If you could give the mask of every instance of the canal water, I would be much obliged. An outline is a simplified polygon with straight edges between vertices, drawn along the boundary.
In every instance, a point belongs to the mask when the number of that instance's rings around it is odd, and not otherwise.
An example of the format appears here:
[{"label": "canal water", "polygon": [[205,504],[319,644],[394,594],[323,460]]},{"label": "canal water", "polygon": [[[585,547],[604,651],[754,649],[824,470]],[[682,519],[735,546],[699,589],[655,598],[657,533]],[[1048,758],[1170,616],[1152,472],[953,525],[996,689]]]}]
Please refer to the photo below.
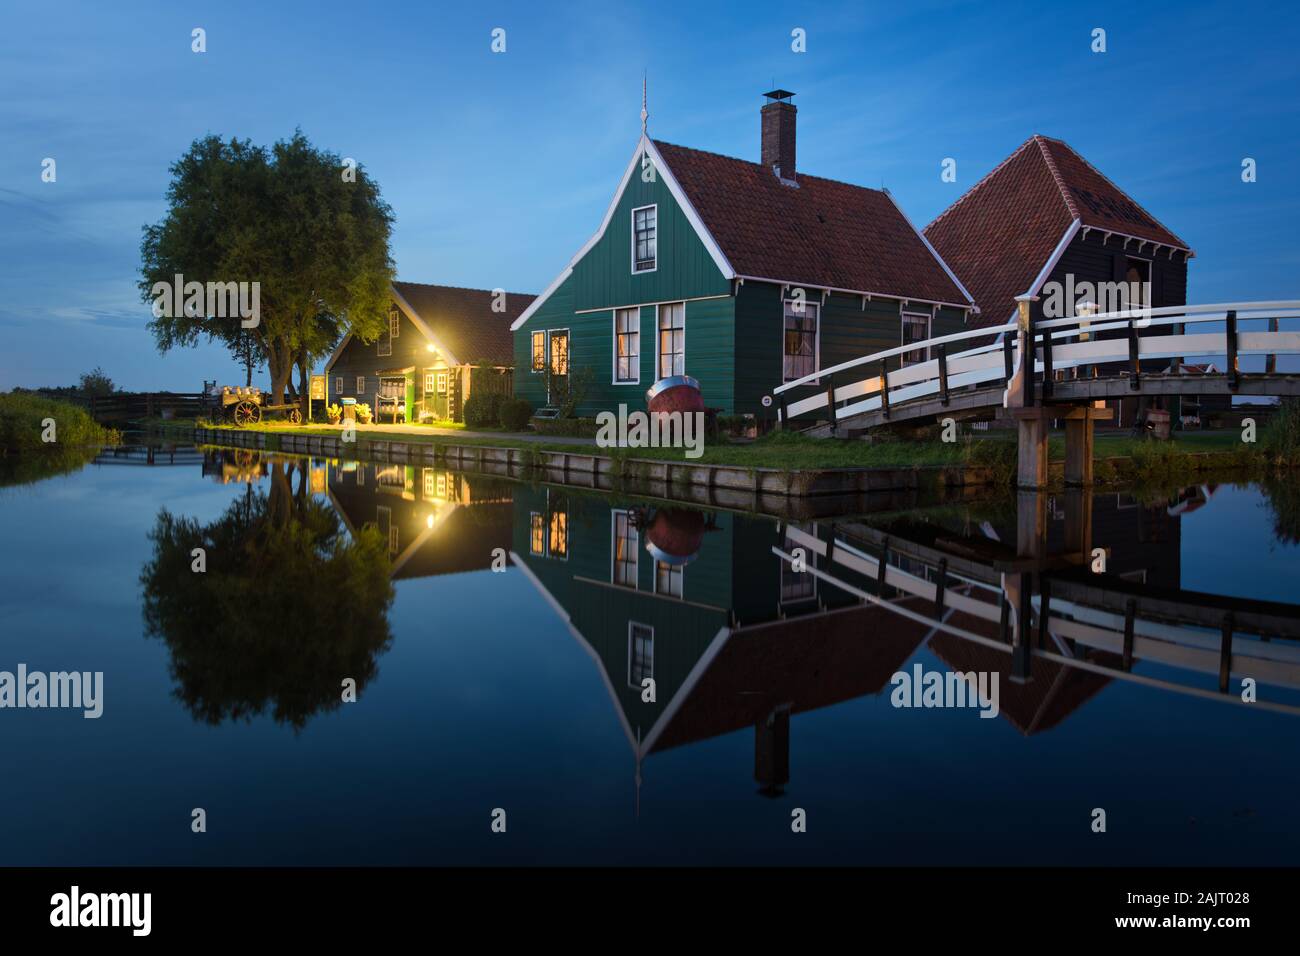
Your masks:
[{"label": "canal water", "polygon": [[[0,487],[0,672],[103,672],[100,717],[76,709],[0,708],[0,863],[7,865],[216,864],[1293,864],[1300,853],[1299,660],[1293,640],[1251,641],[1264,663],[1254,702],[1243,701],[1239,656],[1223,692],[1217,669],[1222,614],[1246,622],[1300,600],[1295,491],[1233,484],[1096,496],[1081,502],[1060,496],[939,504],[889,499],[828,520],[794,520],[433,469],[268,456],[248,450],[135,449],[44,480]],[[1090,646],[1086,630],[1047,634],[1028,672],[1018,674],[997,619],[1003,583],[1021,574],[1026,507],[1036,512],[1045,547],[1031,564],[1052,574],[1051,607],[1075,623],[1100,620],[1084,607],[1093,561],[1106,562],[1101,601],[1113,594],[1210,615],[1157,647],[1175,623],[1139,623],[1135,659],[1126,667],[1120,645]],[[896,676],[963,671],[997,677],[998,706],[895,707]],[[882,589],[871,569],[883,553],[888,577]]]}]

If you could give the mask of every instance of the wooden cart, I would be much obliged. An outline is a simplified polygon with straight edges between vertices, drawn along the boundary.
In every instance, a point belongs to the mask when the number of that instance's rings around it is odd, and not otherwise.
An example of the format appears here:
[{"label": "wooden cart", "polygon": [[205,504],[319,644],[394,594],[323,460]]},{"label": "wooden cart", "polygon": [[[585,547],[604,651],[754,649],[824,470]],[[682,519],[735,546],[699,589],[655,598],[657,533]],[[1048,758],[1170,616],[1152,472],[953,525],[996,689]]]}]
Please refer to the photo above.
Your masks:
[{"label": "wooden cart", "polygon": [[240,427],[260,422],[264,413],[282,413],[285,419],[294,425],[302,423],[301,409],[297,403],[271,405],[265,403],[265,395],[260,388],[232,386],[217,387],[213,386],[207,394],[212,411],[220,414],[223,419]]}]

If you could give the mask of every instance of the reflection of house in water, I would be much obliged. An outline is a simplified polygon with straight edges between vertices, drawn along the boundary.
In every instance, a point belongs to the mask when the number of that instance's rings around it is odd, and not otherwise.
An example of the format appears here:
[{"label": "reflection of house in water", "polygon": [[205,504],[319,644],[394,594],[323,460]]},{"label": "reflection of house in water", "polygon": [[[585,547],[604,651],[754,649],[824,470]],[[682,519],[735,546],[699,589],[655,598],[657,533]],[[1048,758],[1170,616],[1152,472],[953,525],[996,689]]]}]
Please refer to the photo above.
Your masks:
[{"label": "reflection of house in water", "polygon": [[[767,519],[673,508],[614,507],[605,499],[567,494],[556,488],[516,489],[514,559],[551,602],[598,665],[638,763],[653,753],[753,726],[755,733],[755,777],[767,793],[776,793],[789,778],[790,716],[887,689],[891,676],[920,644],[929,628],[894,617],[834,588],[821,587],[813,574],[795,572],[770,549],[787,543],[786,530]],[[655,701],[643,701],[643,679],[654,679]]]},{"label": "reflection of house in water", "polygon": [[491,568],[495,548],[504,554],[510,550],[513,513],[511,501],[512,486],[492,478],[461,473],[433,467],[341,461],[329,463],[327,480],[329,497],[352,533],[365,526],[374,526],[387,540],[394,578],[411,578]]}]

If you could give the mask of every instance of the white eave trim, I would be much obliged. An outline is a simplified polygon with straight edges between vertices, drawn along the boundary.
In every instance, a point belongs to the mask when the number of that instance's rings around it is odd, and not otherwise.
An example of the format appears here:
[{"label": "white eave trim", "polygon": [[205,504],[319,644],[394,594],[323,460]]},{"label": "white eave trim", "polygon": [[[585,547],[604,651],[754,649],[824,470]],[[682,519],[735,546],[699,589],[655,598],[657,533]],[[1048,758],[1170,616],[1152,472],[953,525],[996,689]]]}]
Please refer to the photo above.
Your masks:
[{"label": "white eave trim", "polygon": [[1067,229],[1042,269],[1033,281],[1029,289],[1015,298],[1020,299],[1038,295],[1042,286],[1055,268],[1067,248],[1082,227],[1081,219],[1074,219]]},{"label": "white eave trim", "polygon": [[[415,311],[395,287],[390,284],[390,293],[401,311],[408,317],[429,343],[433,345],[443,357],[449,367],[462,365],[452,353]],[[328,377],[333,366],[353,337],[350,331],[338,345],[325,365],[325,373]]]},{"label": "white eave trim", "polygon": [[869,300],[881,299],[905,303],[916,303],[979,313],[978,308],[972,303],[956,303],[931,300],[914,296],[906,296],[861,290],[826,286],[816,283],[810,283],[789,279],[778,279],[767,277],[742,275],[735,277],[743,281],[760,282],[788,288],[800,288],[816,290],[831,293],[840,293],[863,297]]},{"label": "white eave trim", "polygon": [[659,176],[690,223],[723,276],[728,282],[736,277],[736,273],[714,238],[704,225],[699,215],[652,141],[642,134],[598,230],[577,252],[566,267],[556,278],[524,311],[510,327],[513,332],[522,327],[527,321],[572,273],[575,266],[602,238],[610,225],[628,184],[640,165],[639,160],[644,153],[649,155]]},{"label": "white eave trim", "polygon": [[890,200],[894,207],[913,230],[935,260],[962,294],[968,301],[970,311],[978,315],[979,309],[970,293],[922,232],[910,218],[894,198],[890,190],[884,190],[885,194]]},{"label": "white eave trim", "polygon": [[396,288],[392,285],[391,291],[394,298],[399,307],[423,335],[429,343],[433,344],[449,366],[458,366],[462,364],[416,312]]}]

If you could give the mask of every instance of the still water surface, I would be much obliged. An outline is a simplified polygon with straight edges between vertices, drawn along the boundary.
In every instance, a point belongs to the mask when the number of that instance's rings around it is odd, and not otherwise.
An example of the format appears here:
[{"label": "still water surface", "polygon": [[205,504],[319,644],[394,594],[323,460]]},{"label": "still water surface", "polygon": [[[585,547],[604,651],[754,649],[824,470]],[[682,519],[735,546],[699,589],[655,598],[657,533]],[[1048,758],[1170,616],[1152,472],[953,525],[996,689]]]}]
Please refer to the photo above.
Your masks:
[{"label": "still water surface", "polygon": [[[896,605],[978,631],[976,617],[953,608],[964,597],[1001,598],[975,571],[1014,554],[1022,517],[1014,501],[899,508],[815,523],[681,507],[440,470],[186,450],[169,465],[99,463],[30,485],[0,489],[0,669],[103,671],[104,716],[86,721],[77,710],[0,710],[0,865],[202,864],[785,863],[924,864],[1293,864],[1300,855],[1298,716],[1220,698],[1215,671],[1137,660],[1132,672],[1164,686],[1124,680],[1119,654],[1072,646],[1094,671],[1035,660],[1029,683],[1015,684],[1010,655],[859,600],[875,581],[817,550],[834,538],[851,561],[889,541],[891,580],[935,581],[930,548],[952,555],[945,606],[886,587]],[[1158,496],[1096,495],[1090,502],[1090,544],[1106,549],[1115,586],[1137,594],[1192,592],[1265,602],[1300,601],[1300,550],[1277,501],[1259,487],[1219,485]],[[971,710],[892,707],[891,675],[921,668],[998,671],[1002,696],[995,720]],[[1276,684],[1259,683],[1260,701],[1295,706],[1300,674],[1289,662],[1295,642],[1275,641]],[[1069,538],[1066,501],[1041,500],[1049,544]],[[796,573],[782,555],[803,544],[815,573]],[[191,810],[206,810],[207,833],[191,833]],[[357,703],[340,701],[343,678],[357,681]],[[1106,809],[1107,833],[1091,832],[1092,809]],[[791,833],[793,809],[807,811],[807,833]],[[491,832],[493,809],[506,810],[507,833]],[[205,549],[206,572],[191,571],[193,547]],[[642,701],[643,677],[654,677],[656,701]],[[1217,655],[1218,630],[1206,627],[1204,645]]]}]

